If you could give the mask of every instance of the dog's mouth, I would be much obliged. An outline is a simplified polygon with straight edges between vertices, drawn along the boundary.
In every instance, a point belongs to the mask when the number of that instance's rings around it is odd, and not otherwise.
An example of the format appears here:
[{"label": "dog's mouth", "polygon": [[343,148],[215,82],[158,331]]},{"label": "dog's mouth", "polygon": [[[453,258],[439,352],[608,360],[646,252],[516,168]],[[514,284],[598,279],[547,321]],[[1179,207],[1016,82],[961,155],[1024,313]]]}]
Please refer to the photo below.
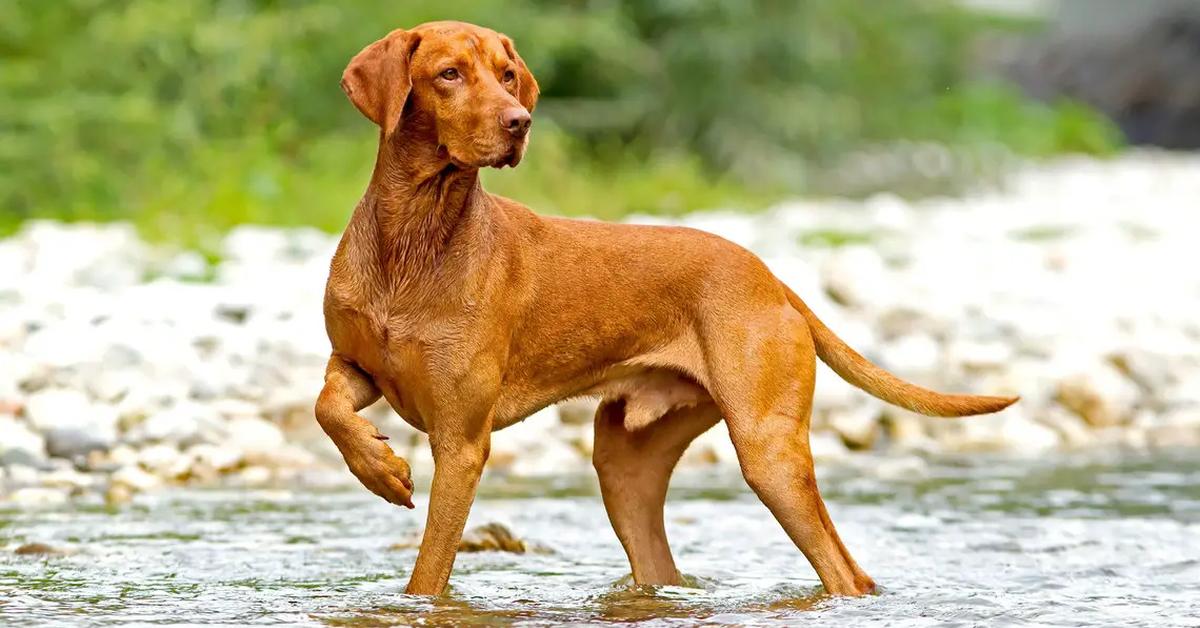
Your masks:
[{"label": "dog's mouth", "polygon": [[522,146],[518,145],[510,147],[506,150],[495,153],[491,156],[472,159],[459,158],[444,145],[439,145],[437,154],[439,158],[446,160],[453,166],[460,169],[474,169],[490,167],[499,169],[505,166],[516,167],[522,159],[524,151]]},{"label": "dog's mouth", "polygon": [[488,167],[500,169],[506,166],[515,168],[520,162],[524,154],[525,144],[522,140],[506,141],[480,150],[479,154],[484,156],[478,160],[479,167]]},{"label": "dog's mouth", "polygon": [[502,167],[506,165],[514,169],[519,164],[522,159],[524,151],[518,146],[514,146],[507,154],[502,161],[497,167]]}]

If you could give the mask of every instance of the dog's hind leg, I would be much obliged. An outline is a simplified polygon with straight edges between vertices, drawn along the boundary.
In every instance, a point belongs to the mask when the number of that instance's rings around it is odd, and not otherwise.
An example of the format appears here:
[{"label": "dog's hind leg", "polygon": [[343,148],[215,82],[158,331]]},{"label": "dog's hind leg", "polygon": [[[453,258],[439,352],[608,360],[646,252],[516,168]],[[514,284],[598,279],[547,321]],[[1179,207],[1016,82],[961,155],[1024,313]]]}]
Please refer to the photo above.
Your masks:
[{"label": "dog's hind leg", "polygon": [[756,428],[731,435],[747,483],[777,519],[792,540],[808,559],[828,592],[839,595],[860,595],[874,590],[874,584],[870,577],[859,567],[841,541],[825,507],[817,485],[807,434],[797,429],[802,421],[795,415],[773,414],[756,419]]},{"label": "dog's hind leg", "polygon": [[680,584],[680,577],[672,557],[664,526],[663,511],[669,480],[673,470],[689,443],[721,419],[715,405],[710,402],[699,406],[672,410],[646,427],[632,432],[625,428],[623,401],[603,402],[596,413],[593,463],[598,473],[604,505],[614,529],[630,561],[633,577],[637,584]]},{"label": "dog's hind leg", "polygon": [[746,481],[812,565],[828,593],[840,595],[860,595],[874,591],[874,582],[856,563],[839,538],[818,489],[809,442],[810,417],[815,368],[814,345],[805,323],[796,316],[765,314],[757,320],[740,320],[743,331],[731,330],[723,338],[723,342],[736,341],[741,347],[713,353],[714,386]]}]

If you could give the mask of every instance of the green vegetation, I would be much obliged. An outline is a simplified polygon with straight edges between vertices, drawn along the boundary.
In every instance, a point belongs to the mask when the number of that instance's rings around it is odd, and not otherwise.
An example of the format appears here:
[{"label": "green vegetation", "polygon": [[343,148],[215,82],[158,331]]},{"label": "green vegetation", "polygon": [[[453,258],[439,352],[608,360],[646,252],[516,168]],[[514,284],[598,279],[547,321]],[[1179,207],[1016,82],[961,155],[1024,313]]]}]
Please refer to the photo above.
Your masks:
[{"label": "green vegetation", "polygon": [[799,241],[802,246],[810,247],[834,248],[857,244],[866,244],[874,241],[874,236],[871,232],[855,231],[827,230],[814,230],[802,234]]},{"label": "green vegetation", "polygon": [[1036,225],[1027,228],[1015,231],[1010,234],[1013,239],[1030,242],[1046,242],[1060,240],[1068,237],[1074,233],[1074,228],[1064,225]]},{"label": "green vegetation", "polygon": [[815,177],[855,150],[905,138],[935,141],[961,147],[1000,145],[1022,154],[1044,155],[1067,151],[1106,153],[1118,145],[1111,125],[1077,105],[1049,106],[1028,102],[1010,89],[969,79],[970,49],[981,33],[1029,27],[972,14],[944,0],[815,0],[736,2],[721,0],[481,0],[316,2],[307,0],[8,0],[0,4],[0,231],[29,218],[130,219],[156,237],[194,242],[246,221],[340,229],[366,182],[374,152],[375,133],[345,100],[337,85],[344,64],[357,50],[394,27],[450,17],[488,25],[513,36],[544,90],[530,153],[520,169],[488,173],[486,185],[543,211],[613,217],[633,212],[674,213],[721,205],[756,206],[787,192],[803,192]]}]

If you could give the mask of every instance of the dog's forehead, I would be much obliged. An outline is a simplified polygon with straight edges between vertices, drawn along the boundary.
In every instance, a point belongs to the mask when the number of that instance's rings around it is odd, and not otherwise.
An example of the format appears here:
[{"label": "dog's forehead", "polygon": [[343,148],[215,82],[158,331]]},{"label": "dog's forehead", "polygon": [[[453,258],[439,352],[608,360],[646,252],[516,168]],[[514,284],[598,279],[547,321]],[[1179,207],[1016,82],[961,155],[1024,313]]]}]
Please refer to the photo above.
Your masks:
[{"label": "dog's forehead", "polygon": [[466,55],[473,58],[494,60],[508,57],[499,34],[493,30],[460,22],[436,22],[422,25],[416,29],[421,35],[421,44],[417,51],[424,49],[428,52],[437,55]]}]

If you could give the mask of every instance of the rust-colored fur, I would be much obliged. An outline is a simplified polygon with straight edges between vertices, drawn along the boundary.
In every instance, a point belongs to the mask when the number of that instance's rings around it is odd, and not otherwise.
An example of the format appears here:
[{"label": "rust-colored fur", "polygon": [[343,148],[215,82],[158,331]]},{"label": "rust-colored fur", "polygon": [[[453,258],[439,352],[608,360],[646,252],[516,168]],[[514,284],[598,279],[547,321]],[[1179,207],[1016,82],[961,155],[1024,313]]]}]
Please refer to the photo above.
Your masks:
[{"label": "rust-colored fur", "polygon": [[489,449],[490,434],[564,398],[588,394],[604,399],[597,414],[594,459],[607,511],[639,584],[679,582],[664,530],[661,510],[670,473],[689,442],[724,418],[747,481],[810,561],[829,593],[855,595],[875,587],[842,545],[817,490],[807,438],[816,354],[845,379],[884,400],[926,414],[957,416],[1001,410],[1015,399],[938,394],[900,380],[865,360],[842,342],[751,253],[721,238],[691,229],[624,225],[540,217],[514,201],[487,194],[479,185],[478,168],[516,165],[523,156],[538,85],[506,36],[463,23],[437,22],[391,33],[353,57],[341,86],[358,109],[381,128],[377,163],[367,191],[351,218],[332,263],[325,304],[326,326],[334,349],[315,415],[342,453],[350,470],[369,489],[392,503],[412,507],[409,466],[382,441],[387,438],[356,412],[383,396],[406,421],[429,434],[435,465],[426,531],[408,587],[410,593],[437,594],[447,585],[456,550]]}]

